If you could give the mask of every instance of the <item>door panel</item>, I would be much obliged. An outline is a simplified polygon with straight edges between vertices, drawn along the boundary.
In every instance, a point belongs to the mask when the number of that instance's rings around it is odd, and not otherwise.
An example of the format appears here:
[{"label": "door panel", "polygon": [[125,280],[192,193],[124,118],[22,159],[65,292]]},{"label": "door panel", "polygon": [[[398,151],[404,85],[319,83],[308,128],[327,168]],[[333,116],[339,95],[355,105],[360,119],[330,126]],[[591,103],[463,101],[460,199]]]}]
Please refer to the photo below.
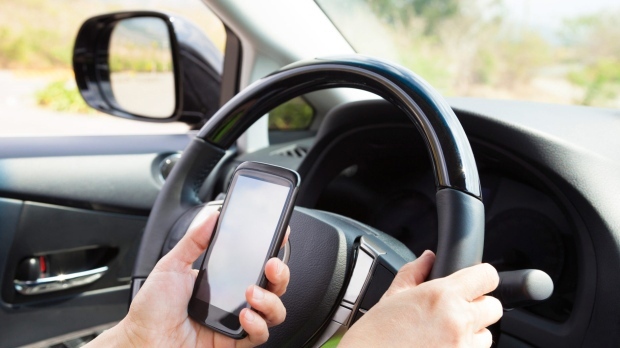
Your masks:
[{"label": "door panel", "polygon": [[13,158],[0,160],[0,191],[7,197],[18,198],[99,210],[127,212],[135,211],[143,215],[150,210],[163,183],[158,172],[159,166],[165,155],[153,154],[131,154],[129,155],[101,155]]},{"label": "door panel", "polygon": [[[191,138],[188,134],[174,135],[25,138],[0,138],[0,347],[10,347],[37,342],[54,337],[119,321],[126,314],[129,296],[128,285],[138,244],[150,210],[163,183],[158,166],[167,155],[181,151]],[[102,277],[89,284],[57,291],[27,295],[17,291],[14,282],[15,278],[32,283],[36,279],[47,281],[51,278],[102,267],[108,267]]]},{"label": "door panel", "polygon": [[[6,265],[3,279],[2,300],[8,304],[29,304],[62,299],[88,291],[115,286],[126,285],[129,281],[139,239],[146,224],[146,217],[100,212],[28,202],[23,202],[19,221]],[[14,279],[25,278],[17,276],[19,264],[33,257],[43,257],[47,260],[46,270],[49,277],[60,274],[70,274],[108,266],[104,275],[94,283],[84,286],[41,294],[25,295],[20,294],[11,285]]]}]

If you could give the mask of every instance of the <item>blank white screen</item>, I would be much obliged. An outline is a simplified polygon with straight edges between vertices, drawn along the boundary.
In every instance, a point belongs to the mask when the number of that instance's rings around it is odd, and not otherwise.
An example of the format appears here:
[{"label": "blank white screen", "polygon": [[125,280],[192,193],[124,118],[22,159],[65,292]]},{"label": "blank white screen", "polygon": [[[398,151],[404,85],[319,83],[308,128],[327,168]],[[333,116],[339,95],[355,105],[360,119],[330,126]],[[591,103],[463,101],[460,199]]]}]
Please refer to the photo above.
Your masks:
[{"label": "blank white screen", "polygon": [[221,219],[219,231],[206,261],[206,272],[201,282],[198,298],[230,313],[239,314],[240,310],[246,307],[245,290],[251,285],[257,282],[263,269],[268,250],[273,238],[288,195],[290,188],[285,186],[275,184],[251,177],[239,175],[230,192],[227,205]]}]

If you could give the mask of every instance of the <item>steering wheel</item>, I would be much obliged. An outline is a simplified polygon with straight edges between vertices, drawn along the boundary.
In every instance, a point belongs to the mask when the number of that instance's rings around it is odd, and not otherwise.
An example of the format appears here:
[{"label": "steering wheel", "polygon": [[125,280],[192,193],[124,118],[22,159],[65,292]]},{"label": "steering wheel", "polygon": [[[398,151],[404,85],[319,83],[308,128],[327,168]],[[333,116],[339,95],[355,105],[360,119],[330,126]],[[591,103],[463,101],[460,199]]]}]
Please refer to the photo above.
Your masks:
[{"label": "steering wheel", "polygon": [[[187,228],[195,215],[204,205],[197,194],[207,176],[212,172],[226,151],[251,124],[284,101],[316,90],[339,87],[357,88],[375,93],[393,104],[410,118],[421,134],[431,157],[435,179],[438,220],[438,248],[431,278],[446,276],[458,270],[481,262],[484,236],[484,215],[479,178],[472,150],[463,130],[453,111],[440,95],[426,82],[405,68],[377,59],[360,56],[347,56],[328,59],[318,59],[292,64],[256,82],[242,91],[221,108],[204,126],[186,149],[167,179],[154,205],[141,242],[132,278],[132,299],[160,258]],[[291,279],[287,292],[282,298],[287,310],[287,318],[284,323],[270,330],[269,346],[320,346],[335,335],[341,335],[378,300],[388,287],[400,267],[415,257],[403,244],[383,233],[354,220],[334,214],[311,209],[296,207],[291,219],[290,260]]]}]

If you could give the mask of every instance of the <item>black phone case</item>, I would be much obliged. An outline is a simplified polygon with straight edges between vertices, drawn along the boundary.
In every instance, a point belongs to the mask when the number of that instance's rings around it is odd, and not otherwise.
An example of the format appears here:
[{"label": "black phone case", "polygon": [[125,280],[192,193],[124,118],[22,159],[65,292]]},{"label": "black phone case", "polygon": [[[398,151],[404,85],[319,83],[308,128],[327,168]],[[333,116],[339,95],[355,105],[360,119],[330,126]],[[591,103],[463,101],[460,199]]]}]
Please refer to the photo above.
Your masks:
[{"label": "black phone case", "polygon": [[[264,163],[247,161],[242,163],[235,169],[227,188],[227,194],[222,206],[222,212],[228,201],[230,187],[234,181],[235,176],[239,175],[243,172],[252,171],[276,176],[284,179],[292,183],[292,187],[290,196],[285,207],[283,218],[277,229],[264,262],[278,255],[282,243],[292,214],[300,180],[298,173],[289,169]],[[210,325],[205,322],[206,318],[197,317],[192,310],[188,307],[188,313],[193,319],[215,331],[235,339],[242,339],[248,335],[243,329],[238,333],[226,331]],[[267,280],[263,270],[257,285],[264,289],[267,284]],[[195,284],[190,303],[191,304],[197,290],[198,280]],[[201,265],[202,270],[207,254],[206,252]],[[219,220],[217,225],[215,230],[219,230]],[[209,245],[207,252],[211,246],[211,241]],[[210,241],[214,240],[215,234]]]}]

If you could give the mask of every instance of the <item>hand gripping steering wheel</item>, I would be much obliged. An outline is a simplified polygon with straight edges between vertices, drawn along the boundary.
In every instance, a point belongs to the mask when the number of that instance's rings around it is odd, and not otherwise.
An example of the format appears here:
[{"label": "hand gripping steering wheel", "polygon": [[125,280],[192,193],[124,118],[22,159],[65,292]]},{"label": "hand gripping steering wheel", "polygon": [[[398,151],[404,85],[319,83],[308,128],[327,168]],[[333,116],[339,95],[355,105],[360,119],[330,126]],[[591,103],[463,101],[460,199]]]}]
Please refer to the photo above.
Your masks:
[{"label": "hand gripping steering wheel", "polygon": [[[360,56],[348,56],[328,59],[318,59],[292,64],[256,82],[242,91],[221,108],[204,126],[186,149],[167,179],[152,209],[140,246],[132,278],[132,298],[143,283],[161,256],[168,250],[171,230],[185,230],[197,212],[205,203],[199,199],[198,192],[206,178],[223,156],[225,152],[251,124],[278,105],[292,98],[321,89],[340,87],[357,88],[377,94],[393,104],[409,117],[421,134],[431,157],[436,186],[436,197],[438,217],[438,248],[431,278],[446,276],[458,270],[481,262],[484,236],[484,215],[479,178],[472,150],[461,125],[449,105],[429,84],[405,68],[377,59]],[[271,329],[267,346],[318,346],[335,335],[343,334],[349,326],[378,301],[400,267],[416,258],[404,245],[388,235],[349,218],[321,211],[297,207],[291,219],[290,260],[291,279],[287,292],[282,298],[287,311],[285,323]]]}]

